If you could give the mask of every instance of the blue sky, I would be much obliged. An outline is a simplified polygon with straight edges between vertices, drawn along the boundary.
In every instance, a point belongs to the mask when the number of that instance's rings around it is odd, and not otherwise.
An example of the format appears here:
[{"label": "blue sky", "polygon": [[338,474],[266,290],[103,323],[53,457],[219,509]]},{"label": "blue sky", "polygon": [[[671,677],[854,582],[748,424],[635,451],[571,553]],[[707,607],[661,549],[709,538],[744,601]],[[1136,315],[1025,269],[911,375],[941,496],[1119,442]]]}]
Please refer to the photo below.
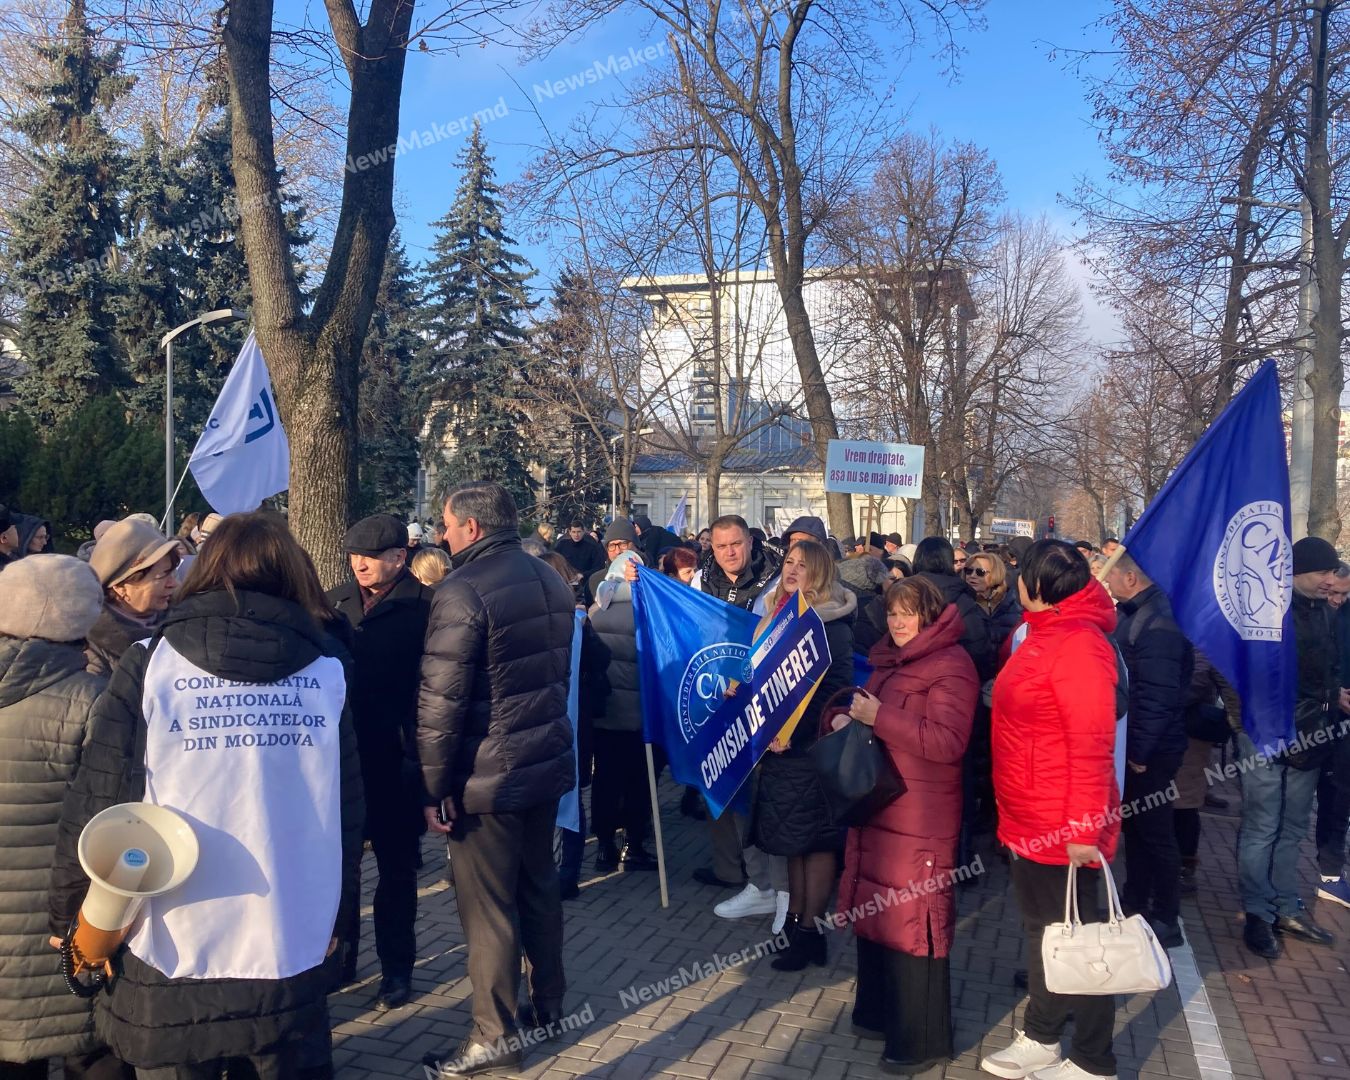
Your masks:
[{"label": "blue sky", "polygon": [[[992,0],[985,13],[988,28],[962,38],[966,49],[954,82],[944,77],[938,63],[919,52],[903,70],[896,66],[896,107],[914,130],[934,127],[949,138],[972,141],[990,151],[1001,171],[1010,208],[1034,214],[1046,212],[1063,233],[1072,230],[1071,214],[1057,203],[1058,194],[1071,192],[1080,175],[1102,176],[1104,165],[1081,80],[1061,58],[1051,59],[1051,49],[1106,48],[1109,44],[1092,24],[1110,5],[1104,0]],[[412,52],[406,73],[401,131],[423,131],[495,105],[506,113],[483,128],[501,182],[512,181],[544,137],[544,125],[560,132],[590,103],[617,89],[607,80],[550,98],[535,91],[537,85],[579,73],[597,61],[659,42],[643,19],[616,17],[543,60],[521,65],[517,52],[498,46],[468,49],[458,55]],[[425,258],[434,232],[429,225],[449,208],[458,176],[454,163],[464,143],[463,134],[452,134],[432,145],[401,156],[397,164],[397,207],[403,236],[413,260]],[[550,259],[544,247],[522,241],[523,252],[539,267],[542,286],[551,278]],[[322,10],[311,0],[313,18],[323,18]]]}]

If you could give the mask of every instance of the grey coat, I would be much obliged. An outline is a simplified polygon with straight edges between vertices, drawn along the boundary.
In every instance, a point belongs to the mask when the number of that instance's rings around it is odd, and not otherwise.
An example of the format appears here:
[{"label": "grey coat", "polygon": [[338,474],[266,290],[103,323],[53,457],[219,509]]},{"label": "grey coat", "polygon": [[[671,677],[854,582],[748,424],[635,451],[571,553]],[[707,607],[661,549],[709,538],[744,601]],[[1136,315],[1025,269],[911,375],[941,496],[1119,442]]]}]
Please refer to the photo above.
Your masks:
[{"label": "grey coat", "polygon": [[20,1062],[83,1053],[95,1046],[90,1003],[70,995],[60,974],[58,953],[48,945],[48,890],[64,793],[79,761],[92,705],[105,686],[105,679],[88,673],[82,646],[0,636],[0,850],[6,854],[0,862],[0,1018],[0,1061]]}]

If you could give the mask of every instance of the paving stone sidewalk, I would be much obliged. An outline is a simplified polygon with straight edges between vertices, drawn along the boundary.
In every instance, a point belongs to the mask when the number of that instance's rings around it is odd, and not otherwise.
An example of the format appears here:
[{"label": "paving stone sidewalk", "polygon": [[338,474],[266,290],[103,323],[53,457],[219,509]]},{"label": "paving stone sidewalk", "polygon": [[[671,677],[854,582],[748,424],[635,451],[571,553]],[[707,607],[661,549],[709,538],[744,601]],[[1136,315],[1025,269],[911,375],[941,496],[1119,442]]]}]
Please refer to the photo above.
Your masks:
[{"label": "paving stone sidewalk", "polygon": [[1201,868],[1197,910],[1226,990],[1231,999],[1261,1075],[1269,1080],[1350,1080],[1350,915],[1350,911],[1333,903],[1314,901],[1317,882],[1314,844],[1306,841],[1300,862],[1303,880],[1302,895],[1318,922],[1337,936],[1331,949],[1284,939],[1284,954],[1272,962],[1249,953],[1242,941],[1244,918],[1237,890],[1236,852],[1240,799],[1239,786],[1234,780],[1211,789],[1229,803],[1227,810],[1202,813]]},{"label": "paving stone sidewalk", "polygon": [[[598,879],[590,871],[594,846],[589,847],[581,898],[565,904],[565,957],[570,986],[567,1007],[585,1020],[580,1028],[528,1053],[520,1077],[556,1080],[668,1076],[711,1080],[880,1077],[878,1044],[855,1038],[850,1023],[856,953],[850,933],[840,931],[829,943],[830,965],[797,973],[773,972],[766,957],[700,978],[691,970],[770,939],[769,919],[721,920],[710,910],[726,893],[694,883],[689,875],[707,859],[704,826],[679,817],[678,788],[666,783],[661,791],[672,906],[660,909],[656,874],[614,874]],[[1207,861],[1215,867],[1213,881],[1183,912],[1199,974],[1189,981],[1184,957],[1177,953],[1178,982],[1160,994],[1128,998],[1119,1008],[1116,1047],[1121,1077],[1206,1079],[1283,1076],[1350,1078],[1344,1063],[1350,1048],[1350,988],[1339,960],[1291,947],[1292,964],[1256,972],[1232,947],[1232,855],[1223,863],[1225,818],[1206,828]],[[418,923],[419,956],[411,1005],[383,1016],[371,1008],[379,977],[366,908],[360,968],[364,983],[330,999],[340,1080],[422,1077],[422,1054],[455,1048],[470,1028],[465,946],[452,891],[444,882],[444,851],[428,836]],[[983,871],[960,895],[960,916],[952,964],[957,1060],[924,1076],[976,1080],[980,1054],[1009,1042],[1024,1005],[1012,982],[1024,946],[1004,865],[989,846],[979,849]],[[368,855],[366,903],[374,870]],[[644,1004],[641,987],[658,996]],[[681,968],[694,975],[685,986]]]}]

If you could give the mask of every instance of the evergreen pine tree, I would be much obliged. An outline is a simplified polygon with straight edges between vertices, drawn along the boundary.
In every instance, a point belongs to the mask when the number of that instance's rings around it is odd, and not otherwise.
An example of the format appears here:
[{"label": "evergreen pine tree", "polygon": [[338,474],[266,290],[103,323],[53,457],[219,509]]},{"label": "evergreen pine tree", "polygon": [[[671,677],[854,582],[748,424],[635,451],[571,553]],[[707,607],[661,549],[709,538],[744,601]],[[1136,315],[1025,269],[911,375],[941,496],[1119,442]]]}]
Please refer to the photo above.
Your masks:
[{"label": "evergreen pine tree", "polygon": [[116,249],[121,219],[117,188],[124,157],[102,121],[108,107],[130,87],[130,80],[121,73],[121,50],[99,51],[81,0],[73,0],[56,41],[38,47],[39,59],[47,66],[45,77],[29,89],[44,103],[15,121],[16,128],[32,142],[43,176],[33,194],[21,205],[7,252],[23,305],[16,341],[30,369],[17,385],[21,400],[34,418],[45,424],[71,416],[85,400],[126,384],[126,372],[114,331],[114,310],[123,288]]},{"label": "evergreen pine tree", "polygon": [[359,443],[358,469],[359,473],[358,514],[389,512],[404,517],[412,513],[418,466],[418,424],[413,378],[414,367],[421,340],[417,332],[420,315],[420,293],[397,229],[390,239],[383,276],[361,358],[358,417]]},{"label": "evergreen pine tree", "polygon": [[535,334],[535,362],[530,379],[533,418],[540,458],[546,469],[547,504],[542,518],[564,527],[574,518],[590,523],[599,519],[608,506],[609,470],[606,459],[607,448],[591,422],[608,414],[604,398],[588,376],[585,360],[592,343],[592,327],[588,318],[593,296],[583,277],[565,268],[553,288],[552,313]]},{"label": "evergreen pine tree", "polygon": [[433,224],[439,234],[432,247],[436,257],[425,267],[425,290],[428,295],[422,361],[425,413],[429,419],[424,458],[437,469],[437,496],[457,483],[473,480],[493,480],[507,487],[523,510],[532,504],[535,484],[527,466],[534,455],[524,439],[529,419],[521,407],[521,373],[528,341],[525,321],[532,306],[524,287],[532,272],[504,231],[493,171],[478,124],[459,162],[463,172],[453,205],[446,216]]},{"label": "evergreen pine tree", "polygon": [[36,447],[23,480],[19,504],[32,513],[38,513],[52,521],[59,534],[86,538],[98,520],[123,517],[135,511],[162,512],[163,436],[147,423],[135,423],[129,418],[125,407],[114,394],[91,398],[54,429],[41,447]]}]

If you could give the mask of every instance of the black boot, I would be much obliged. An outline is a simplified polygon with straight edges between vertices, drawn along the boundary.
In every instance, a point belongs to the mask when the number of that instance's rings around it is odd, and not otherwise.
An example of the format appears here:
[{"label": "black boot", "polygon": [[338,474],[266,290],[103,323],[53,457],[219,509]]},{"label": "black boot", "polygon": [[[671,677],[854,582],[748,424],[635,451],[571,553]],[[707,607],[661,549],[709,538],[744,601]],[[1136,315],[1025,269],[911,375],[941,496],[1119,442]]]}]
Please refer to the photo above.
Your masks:
[{"label": "black boot", "polygon": [[1193,856],[1189,857],[1183,856],[1181,860],[1180,891],[1181,895],[1194,895],[1197,890],[1198,857]]},{"label": "black boot", "polygon": [[1244,942],[1251,951],[1268,959],[1277,959],[1280,954],[1280,945],[1275,937],[1272,924],[1257,915],[1247,913],[1244,934]]},{"label": "black boot", "polygon": [[596,873],[608,873],[617,869],[619,862],[619,851],[612,839],[608,842],[599,840],[594,866]]},{"label": "black boot", "polygon": [[789,947],[771,962],[771,968],[782,971],[799,971],[811,964],[822,966],[827,962],[827,952],[825,939],[822,933],[799,922],[789,935]]},{"label": "black boot", "polygon": [[694,787],[686,787],[681,798],[680,811],[682,815],[697,821],[704,821],[707,817],[706,808],[702,797],[698,789]]}]

